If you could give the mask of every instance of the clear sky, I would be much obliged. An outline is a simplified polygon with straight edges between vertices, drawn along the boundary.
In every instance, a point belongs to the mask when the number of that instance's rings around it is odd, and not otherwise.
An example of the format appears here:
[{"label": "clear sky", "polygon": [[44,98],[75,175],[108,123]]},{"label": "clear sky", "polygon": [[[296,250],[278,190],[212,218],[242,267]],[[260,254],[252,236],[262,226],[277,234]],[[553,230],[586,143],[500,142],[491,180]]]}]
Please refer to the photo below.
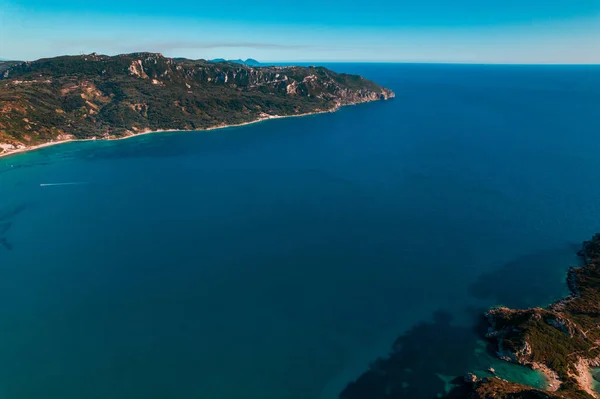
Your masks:
[{"label": "clear sky", "polygon": [[191,58],[255,58],[261,61],[371,61],[418,62],[531,63],[600,63],[600,0],[286,0],[161,0],[0,0],[0,58],[29,60],[62,54],[98,53],[111,54],[138,51],[160,52],[168,56],[181,56]]}]

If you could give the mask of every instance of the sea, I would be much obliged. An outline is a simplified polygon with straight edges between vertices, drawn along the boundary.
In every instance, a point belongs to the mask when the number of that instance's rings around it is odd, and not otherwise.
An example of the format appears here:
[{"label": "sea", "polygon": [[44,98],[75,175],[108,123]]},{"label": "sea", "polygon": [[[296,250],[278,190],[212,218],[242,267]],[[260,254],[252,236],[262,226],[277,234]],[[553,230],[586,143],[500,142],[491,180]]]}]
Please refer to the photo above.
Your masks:
[{"label": "sea", "polygon": [[478,329],[482,312],[495,304],[515,307],[544,306],[569,293],[565,281],[568,268],[580,264],[576,255],[581,243],[600,229],[600,66],[509,66],[410,64],[325,64],[335,71],[360,74],[397,92],[394,100],[346,107],[336,113],[267,121],[247,126],[209,131],[156,133],[118,141],[68,143],[0,159],[0,399],[191,399],[334,399],[378,358],[397,351],[409,399],[430,399],[450,390],[451,380],[472,370],[483,375],[492,366],[500,376],[541,387],[544,379],[536,372],[497,360]]}]

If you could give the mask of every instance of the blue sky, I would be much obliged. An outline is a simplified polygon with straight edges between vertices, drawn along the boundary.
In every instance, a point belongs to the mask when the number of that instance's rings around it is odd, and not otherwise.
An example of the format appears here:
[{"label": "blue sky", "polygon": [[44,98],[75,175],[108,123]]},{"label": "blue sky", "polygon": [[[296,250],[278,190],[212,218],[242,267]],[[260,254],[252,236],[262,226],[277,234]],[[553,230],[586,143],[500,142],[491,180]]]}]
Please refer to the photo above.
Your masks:
[{"label": "blue sky", "polygon": [[0,0],[0,57],[29,60],[62,54],[97,53],[112,54],[136,51],[157,51],[169,56],[182,56],[192,58],[255,58],[262,61],[365,61],[412,62],[538,63],[600,63],[600,0],[328,0],[229,0],[225,1],[207,0],[148,1],[118,0],[85,1],[81,0]]}]

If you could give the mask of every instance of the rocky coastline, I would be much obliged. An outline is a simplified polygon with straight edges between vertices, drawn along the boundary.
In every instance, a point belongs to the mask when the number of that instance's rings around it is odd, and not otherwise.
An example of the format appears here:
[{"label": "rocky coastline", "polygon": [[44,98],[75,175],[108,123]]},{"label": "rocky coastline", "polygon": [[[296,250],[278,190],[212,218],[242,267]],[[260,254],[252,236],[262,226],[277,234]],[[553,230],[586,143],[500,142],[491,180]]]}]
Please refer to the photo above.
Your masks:
[{"label": "rocky coastline", "polygon": [[248,124],[281,117],[300,116],[336,111],[343,106],[395,98],[394,92],[360,76],[337,73],[322,67],[292,67],[264,66],[256,67],[234,63],[168,58],[156,53],[137,53],[114,56],[104,56],[93,53],[88,55],[59,57],[11,64],[0,77],[0,156],[69,141],[125,138],[137,134],[170,130],[179,131],[204,130]]},{"label": "rocky coastline", "polygon": [[[399,336],[388,357],[378,359],[356,380],[348,384],[340,395],[340,399],[391,399],[416,398],[429,399],[435,397],[449,399],[599,399],[600,395],[594,389],[594,380],[591,373],[592,368],[600,367],[600,234],[596,234],[591,240],[584,243],[580,254],[582,266],[569,268],[567,279],[570,295],[543,308],[513,309],[501,306],[477,314],[480,320],[472,325],[478,331],[475,335],[487,340],[486,356],[480,359],[497,359],[539,371],[545,378],[545,386],[530,386],[505,379],[490,366],[478,361],[472,354],[481,349],[474,343],[473,330],[452,325],[450,315],[436,314],[432,323],[425,322]],[[474,370],[474,364],[481,364]],[[459,375],[469,371],[464,377]]]},{"label": "rocky coastline", "polygon": [[122,140],[144,135],[158,133],[180,132],[193,131],[208,131],[249,125],[269,120],[298,117],[302,117],[327,113],[334,113],[345,107],[378,100],[377,98],[372,100],[368,100],[340,105],[339,104],[328,110],[318,111],[296,115],[270,115],[262,114],[257,119],[246,122],[235,124],[221,124],[202,129],[171,129],[167,128],[149,129],[140,130],[135,128],[127,131],[121,136],[110,135],[108,131],[98,137],[94,137],[87,139],[78,139],[73,136],[59,136],[52,140],[44,143],[30,146],[20,143],[4,143],[0,142],[0,158],[32,151],[52,146],[74,142],[96,141],[117,140]]},{"label": "rocky coastline", "polygon": [[[567,281],[571,294],[545,308],[534,308],[523,310],[516,310],[503,307],[497,307],[485,313],[490,325],[486,337],[497,344],[497,355],[500,359],[526,366],[541,371],[548,379],[548,388],[543,391],[524,386],[517,389],[514,383],[498,381],[494,378],[472,381],[467,380],[471,386],[471,398],[485,398],[487,393],[495,391],[495,397],[525,398],[532,397],[583,399],[600,398],[599,393],[594,390],[591,368],[600,367],[600,234],[596,234],[591,240],[584,243],[579,254],[583,262],[582,266],[569,268]],[[538,396],[529,396],[534,393]]]}]

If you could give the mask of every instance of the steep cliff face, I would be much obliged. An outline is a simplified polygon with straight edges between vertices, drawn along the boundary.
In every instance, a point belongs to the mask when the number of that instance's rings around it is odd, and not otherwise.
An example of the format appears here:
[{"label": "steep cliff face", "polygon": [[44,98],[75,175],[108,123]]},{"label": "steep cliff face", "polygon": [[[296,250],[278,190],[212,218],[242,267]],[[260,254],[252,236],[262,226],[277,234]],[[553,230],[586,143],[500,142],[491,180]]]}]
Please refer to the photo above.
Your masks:
[{"label": "steep cliff face", "polygon": [[393,98],[393,92],[359,76],[336,73],[321,67],[255,67],[233,63],[169,58],[153,53],[136,53],[110,57],[95,54],[61,57],[13,64],[6,68],[0,76],[0,143],[3,148],[32,145],[55,140],[118,137],[150,129],[201,129],[230,124],[237,124],[274,116],[284,116],[337,110],[340,106]]},{"label": "steep cliff face", "polygon": [[592,387],[590,368],[600,366],[600,235],[595,235],[592,240],[584,243],[581,253],[585,266],[570,268],[567,281],[572,294],[546,308],[535,308],[523,310],[515,310],[502,307],[490,310],[486,315],[491,324],[487,337],[497,341],[499,358],[542,370],[550,380],[549,390],[562,394],[568,398],[596,398],[600,396]]}]

